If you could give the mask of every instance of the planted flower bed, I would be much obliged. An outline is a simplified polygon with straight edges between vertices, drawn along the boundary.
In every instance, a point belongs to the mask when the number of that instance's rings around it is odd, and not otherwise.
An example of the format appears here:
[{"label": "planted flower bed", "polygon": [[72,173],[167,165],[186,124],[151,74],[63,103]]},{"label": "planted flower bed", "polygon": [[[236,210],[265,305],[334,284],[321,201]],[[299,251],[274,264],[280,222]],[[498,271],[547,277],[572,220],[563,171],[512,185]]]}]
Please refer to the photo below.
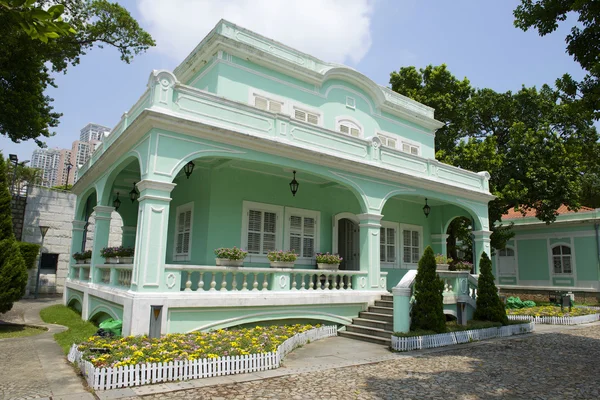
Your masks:
[{"label": "planted flower bed", "polygon": [[556,306],[538,306],[518,309],[507,309],[507,315],[509,320],[518,321],[532,321],[536,323],[547,324],[572,325],[587,323],[600,320],[600,315],[599,311],[591,308],[579,307],[572,307],[570,311],[566,307],[562,309]]},{"label": "planted flower bed", "polygon": [[252,328],[181,334],[170,334],[158,339],[151,339],[145,336],[118,338],[91,337],[88,341],[72,347],[68,357],[69,361],[78,363],[90,386],[97,390],[134,386],[167,381],[193,379],[267,370],[279,367],[282,358],[295,348],[311,341],[337,335],[337,327],[331,326],[294,325],[290,326],[256,327]]}]

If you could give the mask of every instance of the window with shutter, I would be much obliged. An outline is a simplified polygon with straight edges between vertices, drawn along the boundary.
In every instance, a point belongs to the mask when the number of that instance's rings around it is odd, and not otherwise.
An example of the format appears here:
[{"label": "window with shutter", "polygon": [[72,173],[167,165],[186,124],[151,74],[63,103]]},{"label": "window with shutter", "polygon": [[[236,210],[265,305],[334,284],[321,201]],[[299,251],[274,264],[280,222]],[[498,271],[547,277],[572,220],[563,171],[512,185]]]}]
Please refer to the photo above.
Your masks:
[{"label": "window with shutter", "polygon": [[554,273],[557,274],[571,274],[572,272],[571,247],[564,245],[557,245],[552,248],[552,254]]},{"label": "window with shutter", "polygon": [[343,119],[339,119],[337,124],[338,126],[338,131],[345,134],[348,134],[354,137],[360,137],[362,132],[362,128],[355,123],[349,120],[345,119],[341,118]]},{"label": "window with shutter", "polygon": [[422,252],[421,248],[422,244],[422,228],[417,226],[403,225],[402,228],[402,245],[403,254],[402,259],[403,263],[408,264],[418,264]]},{"label": "window with shutter", "polygon": [[[266,256],[268,252],[280,249],[281,245],[281,236],[282,228],[280,218],[282,214],[283,207],[266,204],[250,202],[244,201],[243,206],[244,218],[242,222],[242,234],[241,247],[248,251],[249,255]],[[264,260],[259,257],[256,262],[266,262],[266,257]]]},{"label": "window with shutter", "polygon": [[294,118],[301,121],[310,123],[316,125],[318,125],[319,121],[319,115],[317,114],[295,108],[294,109]]},{"label": "window with shutter", "polygon": [[270,98],[254,94],[254,105],[258,108],[266,111],[267,110],[272,112],[281,113],[283,108],[283,102],[271,99]]},{"label": "window with shutter", "polygon": [[319,213],[315,211],[290,208],[285,209],[287,221],[286,233],[286,249],[292,250],[296,252],[300,258],[311,259],[315,257],[315,253],[318,252],[317,244],[318,242],[318,219]]},{"label": "window with shutter", "polygon": [[174,253],[173,257],[175,261],[186,261],[190,259],[191,251],[192,232],[193,224],[193,202],[177,207],[176,212],[176,229],[174,249]]},{"label": "window with shutter", "polygon": [[384,135],[380,134],[378,134],[379,139],[380,139],[383,146],[391,148],[397,148],[397,139]]},{"label": "window with shutter", "polygon": [[392,223],[388,222],[382,222],[382,226],[380,229],[380,261],[384,263],[396,263],[396,256],[397,250],[396,240],[397,224]]},{"label": "window with shutter", "polygon": [[403,142],[402,145],[402,151],[414,155],[419,156],[420,154],[420,147],[411,143]]}]

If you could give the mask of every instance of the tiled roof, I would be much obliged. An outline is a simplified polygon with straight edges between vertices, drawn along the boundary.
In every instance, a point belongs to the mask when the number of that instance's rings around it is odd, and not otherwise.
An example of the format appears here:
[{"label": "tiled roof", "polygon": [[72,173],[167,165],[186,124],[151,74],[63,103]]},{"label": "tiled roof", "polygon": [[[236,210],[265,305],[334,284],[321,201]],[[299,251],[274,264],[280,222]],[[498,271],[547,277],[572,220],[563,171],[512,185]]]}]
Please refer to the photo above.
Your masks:
[{"label": "tiled roof", "polygon": [[[512,208],[507,213],[502,216],[502,220],[509,220],[528,217],[535,217],[536,213],[535,209],[525,209],[525,215],[523,215],[521,211],[517,211]],[[559,215],[575,213],[579,212],[583,212],[594,211],[594,209],[589,207],[582,206],[578,211],[570,210],[564,204],[559,207],[557,211]]]}]

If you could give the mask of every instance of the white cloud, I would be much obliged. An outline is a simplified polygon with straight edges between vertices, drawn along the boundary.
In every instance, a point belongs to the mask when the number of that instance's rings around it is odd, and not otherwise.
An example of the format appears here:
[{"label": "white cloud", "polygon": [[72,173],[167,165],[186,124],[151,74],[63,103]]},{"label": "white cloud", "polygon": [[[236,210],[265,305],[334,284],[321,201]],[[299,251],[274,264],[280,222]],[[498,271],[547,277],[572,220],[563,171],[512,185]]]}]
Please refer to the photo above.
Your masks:
[{"label": "white cloud", "polygon": [[222,18],[275,40],[329,62],[356,64],[365,56],[371,45],[370,26],[374,0],[137,0],[138,9],[142,17],[143,25],[152,35],[157,43],[157,50],[179,61],[183,60],[216,24]]}]

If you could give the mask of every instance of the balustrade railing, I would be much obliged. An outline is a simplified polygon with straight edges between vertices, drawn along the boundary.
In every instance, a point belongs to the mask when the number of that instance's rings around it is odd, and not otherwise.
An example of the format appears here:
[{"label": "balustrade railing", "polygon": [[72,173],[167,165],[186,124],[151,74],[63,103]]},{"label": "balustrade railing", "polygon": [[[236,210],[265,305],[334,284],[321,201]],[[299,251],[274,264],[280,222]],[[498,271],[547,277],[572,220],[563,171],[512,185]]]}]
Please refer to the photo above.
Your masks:
[{"label": "balustrade railing", "polygon": [[[132,264],[101,264],[95,266],[96,270],[93,282],[100,284],[114,286],[116,287],[129,288],[131,284],[132,274]],[[71,266],[71,270],[70,279],[77,280],[84,282],[89,282],[91,277],[89,264],[75,264]]]},{"label": "balustrade railing", "polygon": [[165,271],[167,275],[173,271],[181,271],[181,291],[213,292],[248,291],[323,291],[328,290],[347,291],[355,289],[355,285],[361,286],[356,280],[364,278],[366,283],[367,272],[355,271],[304,269],[264,268],[240,267],[203,266],[168,265]]}]

